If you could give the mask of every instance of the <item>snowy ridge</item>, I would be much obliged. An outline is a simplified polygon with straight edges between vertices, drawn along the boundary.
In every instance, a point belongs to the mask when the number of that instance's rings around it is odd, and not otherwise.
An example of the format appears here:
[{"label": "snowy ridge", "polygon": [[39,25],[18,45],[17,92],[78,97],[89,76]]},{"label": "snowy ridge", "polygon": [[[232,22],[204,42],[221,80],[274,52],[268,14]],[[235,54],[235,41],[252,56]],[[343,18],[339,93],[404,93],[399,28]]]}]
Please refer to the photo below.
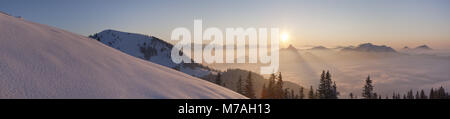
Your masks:
[{"label": "snowy ridge", "polygon": [[104,44],[119,50],[127,54],[155,63],[181,71],[190,75],[198,77],[202,77],[215,72],[208,68],[202,66],[202,65],[194,63],[195,64],[176,64],[172,62],[171,57],[171,52],[173,45],[166,42],[158,38],[151,36],[144,35],[140,34],[123,32],[114,30],[106,30],[99,33],[90,36],[90,38],[96,39]]},{"label": "snowy ridge", "polygon": [[145,61],[126,54],[86,37],[48,26],[30,22],[10,16],[0,14],[0,98],[197,98],[245,98],[245,97],[225,88],[216,85],[160,65]]}]

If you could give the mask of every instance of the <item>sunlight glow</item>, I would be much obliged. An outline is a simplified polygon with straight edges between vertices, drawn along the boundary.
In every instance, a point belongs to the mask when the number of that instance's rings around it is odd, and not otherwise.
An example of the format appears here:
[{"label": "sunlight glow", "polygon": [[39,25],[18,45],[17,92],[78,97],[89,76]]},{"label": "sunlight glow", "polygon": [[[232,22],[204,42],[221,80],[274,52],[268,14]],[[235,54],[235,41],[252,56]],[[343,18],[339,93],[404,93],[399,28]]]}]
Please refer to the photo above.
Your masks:
[{"label": "sunlight glow", "polygon": [[288,42],[289,39],[289,35],[287,33],[283,33],[281,36],[281,41],[284,42]]}]

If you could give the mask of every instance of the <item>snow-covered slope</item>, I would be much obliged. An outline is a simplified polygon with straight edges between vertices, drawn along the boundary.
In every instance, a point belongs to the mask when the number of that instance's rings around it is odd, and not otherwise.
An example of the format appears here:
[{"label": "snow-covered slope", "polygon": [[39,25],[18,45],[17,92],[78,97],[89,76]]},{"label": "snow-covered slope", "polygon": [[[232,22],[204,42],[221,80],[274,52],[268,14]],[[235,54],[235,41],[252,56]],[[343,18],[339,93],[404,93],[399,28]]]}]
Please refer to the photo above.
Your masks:
[{"label": "snow-covered slope", "polygon": [[230,90],[229,90],[208,82],[157,64],[142,60],[126,54],[86,37],[48,26],[30,22],[0,13],[0,98],[246,98]]},{"label": "snow-covered slope", "polygon": [[104,44],[119,50],[130,55],[158,64],[175,69],[190,75],[198,77],[202,77],[215,72],[208,68],[196,63],[184,64],[176,64],[172,62],[171,57],[171,52],[173,45],[166,42],[158,38],[151,36],[144,35],[140,34],[123,32],[114,30],[106,30],[99,33],[97,33],[91,36],[90,37],[99,41]]}]

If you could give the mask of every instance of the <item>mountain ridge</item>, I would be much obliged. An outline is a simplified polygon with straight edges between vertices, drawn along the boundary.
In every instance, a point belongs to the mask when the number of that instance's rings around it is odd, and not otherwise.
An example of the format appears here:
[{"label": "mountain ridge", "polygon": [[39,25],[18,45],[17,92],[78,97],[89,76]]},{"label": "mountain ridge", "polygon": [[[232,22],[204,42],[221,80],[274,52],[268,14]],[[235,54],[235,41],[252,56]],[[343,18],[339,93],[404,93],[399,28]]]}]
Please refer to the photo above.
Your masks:
[{"label": "mountain ridge", "polygon": [[245,97],[230,90],[160,65],[149,62],[136,58],[83,36],[79,35],[60,29],[28,21],[7,15],[0,14],[0,77],[1,81],[0,86],[0,98],[97,98],[192,98],[196,99],[211,98],[245,98]]},{"label": "mountain ridge", "polygon": [[341,50],[342,51],[351,51],[368,52],[393,52],[393,53],[397,52],[397,51],[390,47],[385,45],[374,45],[371,43],[365,43],[361,44],[356,47],[346,47]]},{"label": "mountain ridge", "polygon": [[173,47],[173,45],[167,42],[156,37],[135,33],[131,33],[110,29],[105,30],[90,36],[89,37],[118,50],[135,57],[155,63],[171,68],[178,70],[187,74],[201,78],[209,74],[214,73],[218,73],[215,70],[197,63],[183,63],[177,64],[172,62],[171,57],[171,50]]}]

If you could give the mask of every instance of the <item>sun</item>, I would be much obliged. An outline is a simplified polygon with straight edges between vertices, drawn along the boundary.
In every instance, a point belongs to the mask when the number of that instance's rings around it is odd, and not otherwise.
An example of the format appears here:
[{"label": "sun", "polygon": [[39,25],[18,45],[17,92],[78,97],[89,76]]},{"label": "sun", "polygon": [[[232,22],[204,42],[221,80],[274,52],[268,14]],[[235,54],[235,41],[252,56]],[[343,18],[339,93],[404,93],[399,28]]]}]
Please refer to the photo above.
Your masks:
[{"label": "sun", "polygon": [[281,41],[284,42],[288,42],[289,38],[289,35],[286,33],[282,33],[281,36]]}]

